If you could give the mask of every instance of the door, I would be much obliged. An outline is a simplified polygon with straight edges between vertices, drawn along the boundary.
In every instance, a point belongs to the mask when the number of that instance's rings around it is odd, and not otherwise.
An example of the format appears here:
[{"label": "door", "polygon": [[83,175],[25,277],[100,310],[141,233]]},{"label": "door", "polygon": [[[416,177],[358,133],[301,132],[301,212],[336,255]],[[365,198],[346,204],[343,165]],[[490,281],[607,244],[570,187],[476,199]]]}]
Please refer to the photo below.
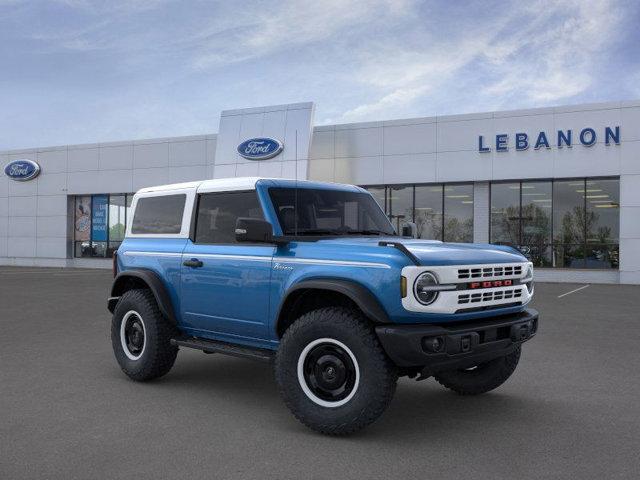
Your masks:
[{"label": "door", "polygon": [[271,265],[275,247],[268,244],[237,243],[235,239],[235,225],[238,217],[263,218],[262,210],[255,191],[243,192],[220,192],[199,194],[196,213],[195,236],[188,241],[182,255],[181,294],[181,315],[186,328],[192,335],[214,337],[222,340],[259,339],[267,338]]}]

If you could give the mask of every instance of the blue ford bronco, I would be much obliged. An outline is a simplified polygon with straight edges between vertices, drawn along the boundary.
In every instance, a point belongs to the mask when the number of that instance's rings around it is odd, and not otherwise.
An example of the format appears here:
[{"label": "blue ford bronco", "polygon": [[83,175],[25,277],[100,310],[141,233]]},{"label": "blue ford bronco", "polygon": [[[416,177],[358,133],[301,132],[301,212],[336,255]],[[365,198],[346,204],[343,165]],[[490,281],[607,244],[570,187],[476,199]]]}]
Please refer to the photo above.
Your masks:
[{"label": "blue ford bronco", "polygon": [[168,374],[181,347],[272,362],[279,391],[288,408],[305,425],[324,434],[352,434],[376,420],[391,402],[399,375],[421,380],[433,376],[440,384],[462,395],[482,394],[503,384],[515,370],[520,357],[522,344],[536,334],[538,313],[526,307],[534,292],[532,264],[516,250],[503,246],[447,243],[414,239],[412,224],[408,224],[400,237],[370,193],[356,186],[302,181],[249,178],[235,178],[184,183],[143,189],[135,194],[125,237],[114,258],[114,280],[107,306],[113,314],[111,336],[115,356],[124,373],[136,381],[147,381]]}]

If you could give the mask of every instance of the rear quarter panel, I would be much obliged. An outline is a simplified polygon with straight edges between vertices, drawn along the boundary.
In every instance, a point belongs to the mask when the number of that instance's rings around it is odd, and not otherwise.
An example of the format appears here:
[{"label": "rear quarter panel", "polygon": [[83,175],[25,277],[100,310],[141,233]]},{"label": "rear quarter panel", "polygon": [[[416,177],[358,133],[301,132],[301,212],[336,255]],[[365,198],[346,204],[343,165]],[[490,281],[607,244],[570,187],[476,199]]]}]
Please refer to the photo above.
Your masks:
[{"label": "rear quarter panel", "polygon": [[155,272],[161,279],[171,299],[179,326],[183,323],[180,315],[181,255],[188,239],[183,238],[125,238],[118,250],[118,271],[122,272],[133,269],[146,269]]}]

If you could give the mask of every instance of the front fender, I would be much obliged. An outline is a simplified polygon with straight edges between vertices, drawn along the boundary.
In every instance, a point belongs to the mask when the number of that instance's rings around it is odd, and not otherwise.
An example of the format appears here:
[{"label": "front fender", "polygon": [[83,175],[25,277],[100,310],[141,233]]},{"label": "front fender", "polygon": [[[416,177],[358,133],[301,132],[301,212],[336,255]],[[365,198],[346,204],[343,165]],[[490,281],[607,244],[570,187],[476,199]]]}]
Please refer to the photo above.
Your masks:
[{"label": "front fender", "polygon": [[385,324],[390,323],[388,315],[384,308],[372,292],[366,287],[356,281],[338,278],[324,277],[316,277],[318,278],[305,279],[290,286],[283,297],[277,312],[275,330],[278,331],[280,321],[284,318],[283,311],[290,305],[288,301],[300,290],[320,290],[336,292],[346,296],[356,304],[364,314],[368,318],[375,323],[380,324]]}]

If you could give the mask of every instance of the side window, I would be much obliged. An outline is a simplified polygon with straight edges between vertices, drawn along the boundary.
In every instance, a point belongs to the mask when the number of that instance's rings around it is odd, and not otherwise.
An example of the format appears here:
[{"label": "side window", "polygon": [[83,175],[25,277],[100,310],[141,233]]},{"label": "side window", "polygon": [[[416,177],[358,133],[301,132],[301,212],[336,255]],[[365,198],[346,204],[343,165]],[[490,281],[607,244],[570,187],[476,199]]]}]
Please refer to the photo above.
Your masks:
[{"label": "side window", "polygon": [[185,193],[176,195],[171,195],[140,198],[137,203],[132,224],[132,234],[180,234],[186,198]]},{"label": "side window", "polygon": [[197,243],[222,244],[236,243],[235,234],[236,219],[240,217],[263,219],[263,213],[255,191],[249,192],[209,193],[199,195],[195,241]]}]

